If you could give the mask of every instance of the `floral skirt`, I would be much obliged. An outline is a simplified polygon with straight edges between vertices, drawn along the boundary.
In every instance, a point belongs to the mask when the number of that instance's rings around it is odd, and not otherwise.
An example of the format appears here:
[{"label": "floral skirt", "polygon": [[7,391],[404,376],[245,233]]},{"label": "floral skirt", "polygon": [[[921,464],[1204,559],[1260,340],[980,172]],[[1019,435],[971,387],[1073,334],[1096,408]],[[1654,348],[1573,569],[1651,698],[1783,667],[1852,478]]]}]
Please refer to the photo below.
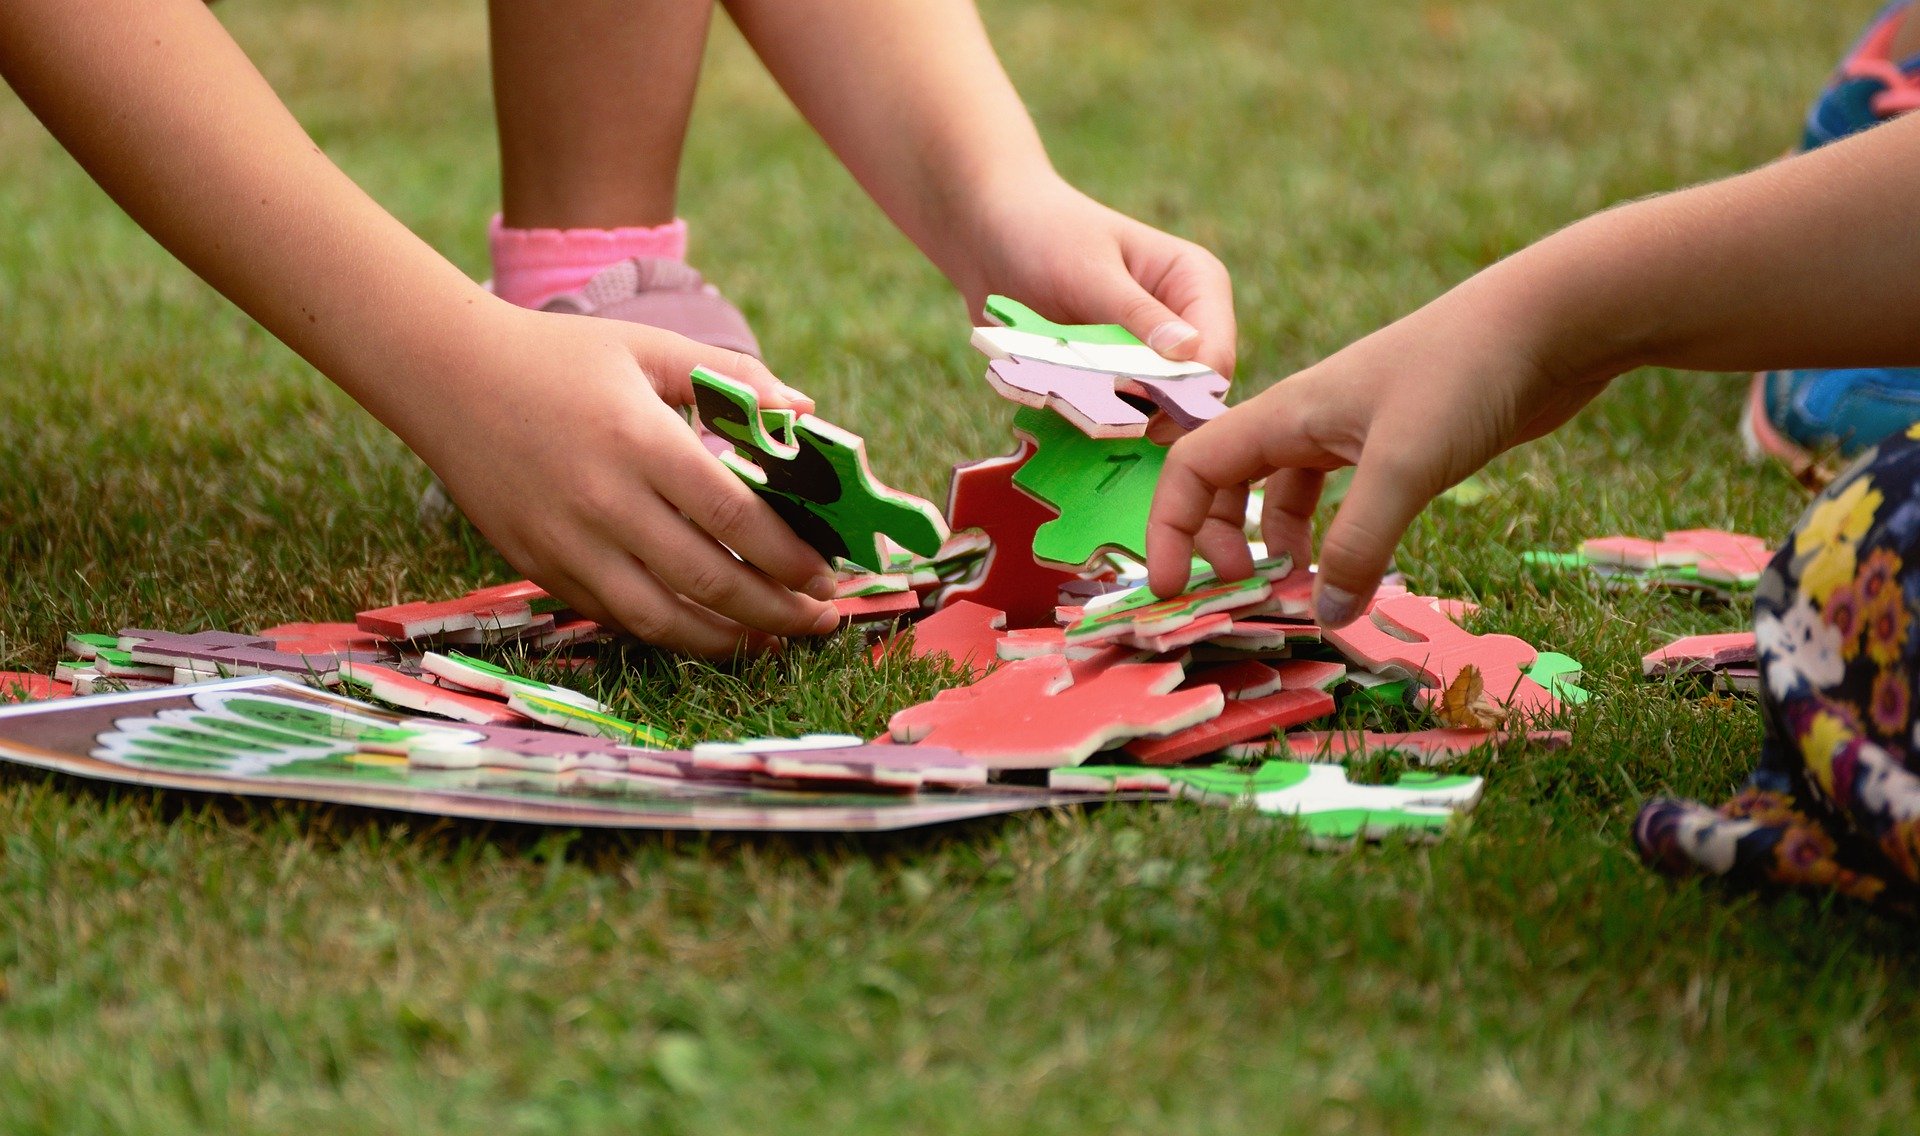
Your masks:
[{"label": "floral skirt", "polygon": [[1739,884],[1817,888],[1911,911],[1920,910],[1920,716],[1915,715],[1920,653],[1920,425],[1866,453],[1814,501],[1759,583],[1754,605],[1765,735],[1758,767],[1741,793],[1717,810],[1686,801],[1655,799],[1641,809],[1633,831],[1643,857],[1650,865],[1672,874],[1708,873]]}]

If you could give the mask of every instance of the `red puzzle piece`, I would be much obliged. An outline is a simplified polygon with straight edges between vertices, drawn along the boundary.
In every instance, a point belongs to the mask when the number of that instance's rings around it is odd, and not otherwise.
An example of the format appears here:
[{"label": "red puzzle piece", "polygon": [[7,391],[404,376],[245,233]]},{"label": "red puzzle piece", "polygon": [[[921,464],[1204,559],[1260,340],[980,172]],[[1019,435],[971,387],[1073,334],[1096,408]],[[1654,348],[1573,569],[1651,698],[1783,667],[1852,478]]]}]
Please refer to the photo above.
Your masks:
[{"label": "red puzzle piece", "polygon": [[854,623],[893,619],[919,610],[921,605],[919,594],[911,591],[864,596],[839,597],[832,601],[842,620]]},{"label": "red puzzle piece", "polygon": [[1643,656],[1643,674],[1649,677],[1671,673],[1685,673],[1717,670],[1738,664],[1755,662],[1757,655],[1756,637],[1752,630],[1719,634],[1707,634],[1682,637]]},{"label": "red puzzle piece", "polygon": [[450,632],[477,628],[502,631],[533,624],[534,613],[528,599],[515,593],[497,598],[484,594],[445,601],[409,603],[359,612],[355,623],[361,630],[393,640],[409,640],[443,635]]},{"label": "red puzzle piece", "polygon": [[1165,737],[1137,740],[1126,744],[1125,751],[1148,765],[1173,765],[1224,749],[1231,744],[1245,742],[1334,712],[1334,698],[1322,690],[1286,690],[1258,698],[1229,700],[1218,717]]},{"label": "red puzzle piece", "polygon": [[[1005,614],[995,609],[968,601],[957,601],[944,606],[940,611],[920,621],[912,627],[910,656],[917,659],[944,655],[977,677],[992,669],[997,661],[995,647],[1005,623]],[[903,640],[897,638],[875,648],[876,660],[882,651],[895,649]]]},{"label": "red puzzle piece", "polygon": [[957,465],[954,469],[948,499],[948,523],[953,530],[982,529],[993,542],[976,579],[947,589],[940,606],[962,601],[983,604],[1005,612],[1009,629],[1051,625],[1055,600],[1061,585],[1077,579],[1076,574],[1038,564],[1031,553],[1037,528],[1059,516],[1056,511],[1013,486],[1013,476],[1035,453],[1034,443],[1023,438],[1014,454]]},{"label": "red puzzle piece", "polygon": [[48,676],[34,673],[5,671],[0,673],[0,704],[28,702],[67,698],[73,695],[72,683],[54,679]]},{"label": "red puzzle piece", "polygon": [[1481,672],[1487,697],[1528,717],[1558,710],[1558,700],[1522,672],[1538,657],[1534,648],[1516,637],[1504,635],[1476,635],[1461,629],[1433,606],[1433,598],[1409,594],[1376,599],[1367,617],[1338,630],[1325,630],[1324,638],[1352,660],[1372,671],[1410,675],[1427,688],[1420,693],[1423,703],[1429,704],[1454,681],[1464,666],[1473,665]]},{"label": "red puzzle piece", "polygon": [[1758,579],[1773,555],[1766,542],[1758,537],[1710,529],[1668,531],[1660,542],[1617,535],[1584,541],[1580,550],[1590,561],[1646,569],[1693,564],[1702,580],[1729,583],[1748,583]]},{"label": "red puzzle piece", "polygon": [[1218,715],[1225,703],[1218,687],[1175,691],[1184,676],[1179,664],[1112,664],[1097,659],[1076,669],[1061,655],[1011,662],[970,687],[944,691],[930,701],[897,712],[889,723],[895,742],[924,742],[960,751],[970,759],[996,769],[1049,768],[1077,764],[1114,741],[1175,732]]}]

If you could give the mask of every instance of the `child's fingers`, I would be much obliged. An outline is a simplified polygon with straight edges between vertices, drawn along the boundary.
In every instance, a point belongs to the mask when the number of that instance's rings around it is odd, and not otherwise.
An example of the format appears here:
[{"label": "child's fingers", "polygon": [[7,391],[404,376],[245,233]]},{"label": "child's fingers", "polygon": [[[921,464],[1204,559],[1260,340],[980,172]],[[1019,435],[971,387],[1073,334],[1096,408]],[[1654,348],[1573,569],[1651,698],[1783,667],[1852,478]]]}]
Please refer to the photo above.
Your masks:
[{"label": "child's fingers", "polygon": [[1156,595],[1171,596],[1186,588],[1194,542],[1211,516],[1222,491],[1241,486],[1269,472],[1257,432],[1263,428],[1262,415],[1241,408],[1211,422],[1176,442],[1164,463],[1150,511],[1147,532],[1149,580]]},{"label": "child's fingers", "polygon": [[1362,613],[1390,564],[1393,551],[1407,527],[1432,497],[1424,465],[1403,454],[1384,455],[1363,452],[1347,494],[1320,543],[1314,617],[1324,627],[1340,627],[1352,621]]},{"label": "child's fingers", "polygon": [[762,407],[811,413],[816,407],[811,397],[779,380],[761,361],[743,353],[710,347],[671,333],[628,325],[640,338],[630,346],[660,398],[674,407],[690,405],[694,399],[690,374],[696,367],[703,367],[754,388]]},{"label": "child's fingers", "polygon": [[[677,594],[729,621],[783,637],[817,634],[837,626],[837,616],[831,605],[797,594],[740,560],[702,531],[696,520],[684,517],[657,498],[648,498],[621,516],[607,519],[614,538]],[[763,523],[785,529],[768,509]],[[756,511],[765,509],[764,504],[748,496]]]},{"label": "child's fingers", "polygon": [[1326,473],[1317,469],[1290,468],[1279,470],[1266,482],[1261,523],[1261,530],[1270,556],[1285,553],[1291,557],[1296,568],[1304,569],[1313,562],[1312,519],[1324,487]]},{"label": "child's fingers", "polygon": [[1244,579],[1253,573],[1253,561],[1245,532],[1245,518],[1248,489],[1246,485],[1226,488],[1217,494],[1213,507],[1194,539],[1195,551],[1210,564],[1219,578],[1231,580]]},{"label": "child's fingers", "polygon": [[1201,333],[1126,272],[1115,269],[1092,283],[1087,299],[1089,310],[1105,314],[1101,318],[1119,323],[1155,351],[1167,358],[1184,361],[1192,358],[1201,345]]},{"label": "child's fingers", "polygon": [[836,582],[831,568],[818,552],[799,538],[783,520],[716,458],[688,439],[677,439],[671,454],[662,455],[661,475],[653,481],[664,498],[707,535],[786,588],[824,601],[832,598]]},{"label": "child's fingers", "polygon": [[1187,355],[1169,358],[1194,358],[1224,376],[1232,377],[1237,360],[1237,324],[1234,311],[1231,277],[1223,263],[1216,257],[1197,246],[1192,246],[1187,254],[1180,258],[1153,290],[1157,296],[1199,333],[1196,345]]},{"label": "child's fingers", "polygon": [[594,602],[581,608],[583,615],[621,627],[642,640],[667,649],[705,657],[726,658],[744,649],[755,651],[768,649],[776,641],[690,602],[676,594],[628,552],[612,547],[579,550],[582,584],[591,592]]}]

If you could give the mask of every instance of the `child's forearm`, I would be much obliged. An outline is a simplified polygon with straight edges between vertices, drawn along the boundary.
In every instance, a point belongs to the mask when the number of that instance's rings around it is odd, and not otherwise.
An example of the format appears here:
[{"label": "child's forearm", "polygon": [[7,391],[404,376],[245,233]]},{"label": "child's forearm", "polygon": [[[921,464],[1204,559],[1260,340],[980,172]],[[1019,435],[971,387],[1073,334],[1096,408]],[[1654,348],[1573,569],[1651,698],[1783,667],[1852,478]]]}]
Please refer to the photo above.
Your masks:
[{"label": "child's forearm", "polygon": [[1487,311],[1515,310],[1525,326],[1552,329],[1536,344],[1547,372],[1565,378],[1607,378],[1639,364],[1722,371],[1818,366],[1920,365],[1920,178],[1920,117],[1895,122],[1850,140],[1728,180],[1624,206],[1587,219],[1511,258],[1461,289],[1494,288],[1500,299]]},{"label": "child's forearm", "polygon": [[727,8],[775,78],[872,197],[935,264],[950,271],[968,238],[966,216],[1001,193],[1018,193],[1025,182],[1054,176],[1038,134],[993,50],[971,0],[726,0]]},{"label": "child's forearm", "polygon": [[200,0],[8,0],[0,5],[0,74],[101,185],[160,243],[396,430],[435,397],[435,381],[457,373],[459,352],[486,306],[497,303],[368,198],[322,154]]}]

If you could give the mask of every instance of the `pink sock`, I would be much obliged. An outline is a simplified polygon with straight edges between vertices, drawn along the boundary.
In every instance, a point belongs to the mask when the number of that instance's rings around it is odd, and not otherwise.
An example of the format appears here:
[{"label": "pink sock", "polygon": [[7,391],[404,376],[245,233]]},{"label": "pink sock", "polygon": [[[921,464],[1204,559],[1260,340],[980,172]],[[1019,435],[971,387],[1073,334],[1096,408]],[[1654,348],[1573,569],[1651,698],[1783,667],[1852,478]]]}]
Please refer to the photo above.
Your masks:
[{"label": "pink sock", "polygon": [[637,257],[685,260],[688,235],[686,222],[681,218],[660,226],[607,229],[525,229],[505,227],[497,214],[489,223],[489,241],[494,272],[492,288],[495,294],[517,305],[536,309],[559,294],[580,290],[595,274],[614,263]]}]

